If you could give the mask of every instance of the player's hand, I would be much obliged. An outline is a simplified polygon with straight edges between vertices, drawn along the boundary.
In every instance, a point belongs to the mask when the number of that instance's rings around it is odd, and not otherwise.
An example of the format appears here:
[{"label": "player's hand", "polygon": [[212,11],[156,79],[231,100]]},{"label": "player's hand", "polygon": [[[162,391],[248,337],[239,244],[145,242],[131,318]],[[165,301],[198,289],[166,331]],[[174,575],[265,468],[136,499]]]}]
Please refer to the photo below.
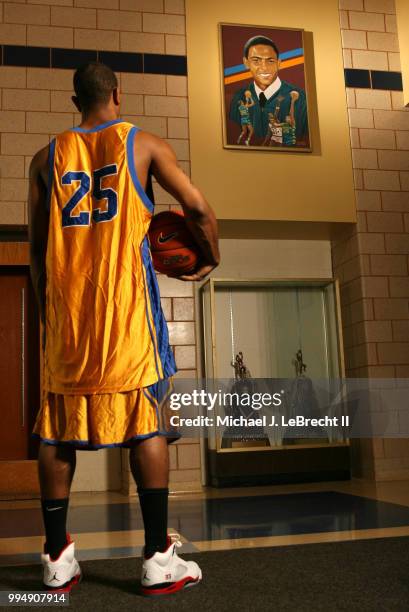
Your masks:
[{"label": "player's hand", "polygon": [[207,277],[212,270],[216,268],[216,265],[205,264],[199,267],[194,273],[183,275],[176,277],[180,280],[187,281],[200,281]]}]

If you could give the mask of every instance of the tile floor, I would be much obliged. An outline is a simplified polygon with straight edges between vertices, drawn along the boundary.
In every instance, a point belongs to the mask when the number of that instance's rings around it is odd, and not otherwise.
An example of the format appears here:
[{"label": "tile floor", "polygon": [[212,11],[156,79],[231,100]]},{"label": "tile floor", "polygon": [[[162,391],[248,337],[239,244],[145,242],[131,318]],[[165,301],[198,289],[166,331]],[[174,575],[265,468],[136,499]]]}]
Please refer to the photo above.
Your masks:
[{"label": "tile floor", "polygon": [[[179,533],[184,544],[182,551],[188,552],[297,544],[386,537],[409,536],[409,481],[378,483],[353,480],[326,483],[221,489],[207,488],[203,492],[171,496],[169,506],[169,531]],[[137,498],[113,493],[74,493],[71,498],[68,520],[68,528],[76,544],[76,555],[79,560],[105,558],[139,556],[143,545],[143,526]],[[0,565],[37,563],[43,542],[42,518],[39,500],[0,500]]]}]

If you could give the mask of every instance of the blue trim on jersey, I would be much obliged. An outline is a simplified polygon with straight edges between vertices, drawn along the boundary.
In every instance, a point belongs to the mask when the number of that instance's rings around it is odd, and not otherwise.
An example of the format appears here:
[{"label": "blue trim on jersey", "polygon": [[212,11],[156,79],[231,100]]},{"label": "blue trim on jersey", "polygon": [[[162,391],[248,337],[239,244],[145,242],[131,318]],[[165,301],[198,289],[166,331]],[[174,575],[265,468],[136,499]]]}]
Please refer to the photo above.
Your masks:
[{"label": "blue trim on jersey", "polygon": [[[160,419],[158,407],[158,402],[156,398],[155,397],[155,402],[152,397],[150,397],[145,389],[143,389],[143,393],[144,395],[150,403],[155,411],[156,414],[158,431],[159,431],[160,423]],[[149,389],[155,385],[151,385],[153,386],[147,388]]]},{"label": "blue trim on jersey", "polygon": [[84,128],[78,126],[78,127],[71,128],[70,132],[71,131],[83,133],[91,133],[100,131],[115,124],[123,122],[123,120],[121,119],[115,119],[96,126],[96,127],[88,129]]},{"label": "blue trim on jersey", "polygon": [[157,401],[160,405],[167,397],[170,393],[171,389],[171,385],[169,379],[162,379],[145,388],[153,395]]},{"label": "blue trim on jersey", "polygon": [[168,378],[174,374],[177,370],[173,354],[169,344],[168,327],[161,306],[159,288],[150,253],[149,244],[146,235],[142,243],[142,259],[145,270],[152,315],[155,329],[158,349],[163,371],[163,378]]},{"label": "blue trim on jersey", "polygon": [[176,437],[181,437],[181,434],[174,429],[165,429],[158,410],[162,407],[162,404],[168,400],[172,392],[173,386],[170,378],[165,378],[160,380],[159,380],[148,387],[144,387],[143,393],[146,398],[153,407],[155,411],[158,424],[158,430],[161,434],[166,435],[175,434]]},{"label": "blue trim on jersey", "polygon": [[[145,314],[147,322],[152,344],[154,353],[155,363],[156,372],[159,380],[161,378],[159,370],[155,340],[152,329],[149,316],[148,307],[147,308],[148,302],[148,298],[146,288],[146,283],[144,277],[144,288],[145,310]],[[143,246],[141,245],[140,249],[141,253],[142,264],[145,269],[146,280],[147,278],[146,267],[145,267],[143,251]],[[154,318],[153,310],[152,315]]]},{"label": "blue trim on jersey", "polygon": [[148,395],[144,387],[143,389],[143,393],[146,398],[152,406],[152,407],[156,409],[157,407],[157,406],[154,401],[152,397]]},{"label": "blue trim on jersey", "polygon": [[134,150],[134,142],[136,133],[141,130],[134,125],[130,130],[127,137],[126,149],[127,155],[127,164],[134,186],[144,205],[145,205],[149,212],[153,213],[154,205],[147,195],[141,184],[137,175],[135,167]]},{"label": "blue trim on jersey", "polygon": [[74,446],[78,448],[78,450],[98,450],[103,448],[116,447],[127,447],[134,441],[141,439],[148,439],[159,435],[169,437],[176,439],[181,437],[180,433],[175,431],[163,432],[158,430],[147,434],[143,434],[135,435],[123,442],[115,443],[94,445],[89,443],[88,441],[75,440],[63,441],[44,438],[37,433],[32,433],[31,437],[38,439],[43,442],[55,446]]},{"label": "blue trim on jersey", "polygon": [[48,177],[47,192],[46,207],[49,213],[50,212],[51,204],[51,198],[53,181],[54,169],[55,149],[56,141],[55,137],[50,143],[49,147],[48,168]]}]

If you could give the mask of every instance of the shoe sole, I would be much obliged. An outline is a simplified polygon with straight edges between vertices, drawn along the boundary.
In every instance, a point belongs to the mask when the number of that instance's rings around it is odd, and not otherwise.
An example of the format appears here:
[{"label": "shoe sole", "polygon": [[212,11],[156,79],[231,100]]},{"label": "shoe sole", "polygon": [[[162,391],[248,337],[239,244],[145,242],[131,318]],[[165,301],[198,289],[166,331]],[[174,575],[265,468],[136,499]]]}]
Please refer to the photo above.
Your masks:
[{"label": "shoe sole", "polygon": [[175,594],[176,593],[187,588],[193,587],[199,584],[202,580],[202,575],[200,574],[198,578],[194,579],[191,577],[187,577],[177,582],[173,583],[167,587],[158,589],[142,587],[141,588],[142,595],[149,597],[158,597]]}]

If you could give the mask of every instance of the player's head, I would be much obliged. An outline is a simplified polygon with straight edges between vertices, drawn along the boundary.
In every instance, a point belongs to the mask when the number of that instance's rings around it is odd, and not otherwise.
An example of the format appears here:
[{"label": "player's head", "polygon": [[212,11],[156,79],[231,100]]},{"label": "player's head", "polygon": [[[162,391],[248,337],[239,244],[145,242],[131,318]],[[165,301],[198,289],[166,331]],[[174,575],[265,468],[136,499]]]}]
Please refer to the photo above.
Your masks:
[{"label": "player's head", "polygon": [[279,55],[279,51],[275,43],[270,39],[264,36],[256,36],[249,39],[244,46],[243,55],[243,61],[245,65],[251,73],[255,82],[261,90],[265,90],[270,85],[274,82],[278,75],[280,64]]},{"label": "player's head", "polygon": [[119,103],[118,82],[114,72],[109,67],[102,63],[96,61],[87,63],[76,70],[73,81],[75,94],[72,99],[79,111],[86,115],[93,111],[110,106],[119,113]]}]

